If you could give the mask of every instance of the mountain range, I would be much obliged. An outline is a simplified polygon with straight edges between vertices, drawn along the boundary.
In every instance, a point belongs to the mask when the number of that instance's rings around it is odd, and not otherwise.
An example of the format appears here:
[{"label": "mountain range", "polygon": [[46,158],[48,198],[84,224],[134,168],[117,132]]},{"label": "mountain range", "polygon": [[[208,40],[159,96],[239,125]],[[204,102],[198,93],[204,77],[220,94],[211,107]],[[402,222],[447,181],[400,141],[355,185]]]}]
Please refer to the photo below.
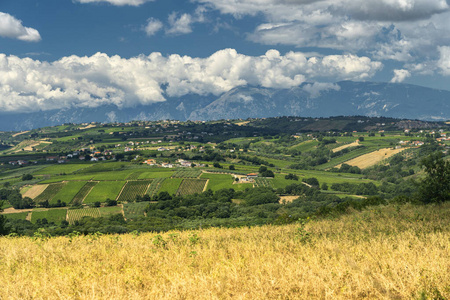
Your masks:
[{"label": "mountain range", "polygon": [[320,85],[305,83],[299,86],[287,89],[277,89],[251,86],[237,87],[219,96],[209,95],[203,96],[190,94],[182,97],[167,98],[167,101],[144,106],[138,106],[130,108],[119,108],[113,105],[107,105],[94,108],[80,108],[72,107],[67,109],[44,111],[29,113],[0,113],[0,130],[5,130],[17,131],[67,123],[104,122],[125,122],[133,120],[155,120],[170,119],[183,121],[188,120],[204,120],[257,118],[283,116],[321,117],[338,116],[377,116],[434,121],[450,120],[450,91],[434,89],[415,85],[396,83],[362,82],[343,81],[334,84]]}]

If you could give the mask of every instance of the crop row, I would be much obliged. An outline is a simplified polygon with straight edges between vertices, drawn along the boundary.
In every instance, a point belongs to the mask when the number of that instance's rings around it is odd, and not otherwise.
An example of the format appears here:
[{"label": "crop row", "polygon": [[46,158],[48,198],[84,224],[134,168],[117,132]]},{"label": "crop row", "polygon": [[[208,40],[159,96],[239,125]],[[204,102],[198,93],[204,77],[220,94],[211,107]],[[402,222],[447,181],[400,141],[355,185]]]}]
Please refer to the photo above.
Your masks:
[{"label": "crop row", "polygon": [[47,200],[50,202],[55,195],[63,188],[66,183],[64,183],[60,182],[62,183],[49,184],[47,188],[38,196],[34,199],[37,202],[41,202]]},{"label": "crop row", "polygon": [[255,186],[258,187],[273,187],[272,182],[272,181],[266,178],[255,178]]},{"label": "crop row", "polygon": [[145,216],[145,210],[148,205],[149,202],[138,202],[136,203],[125,203],[123,206],[124,213],[127,220],[136,218],[140,216]]},{"label": "crop row", "polygon": [[189,169],[185,170],[179,170],[175,172],[172,176],[172,178],[198,178],[201,174],[202,172],[199,170],[192,170]]},{"label": "crop row", "polygon": [[202,192],[207,182],[207,180],[203,179],[183,179],[183,180],[179,188],[178,187],[177,195],[188,195]]},{"label": "crop row", "polygon": [[83,201],[84,199],[89,193],[92,189],[98,182],[94,182],[90,181],[92,182],[87,182],[79,191],[75,196],[72,201],[72,203],[76,205],[80,205]]},{"label": "crop row", "polygon": [[98,208],[89,208],[85,209],[78,209],[68,210],[68,220],[69,224],[73,224],[74,222],[79,220],[86,216],[96,218],[101,216]]},{"label": "crop row", "polygon": [[148,189],[148,188],[151,183],[151,181],[147,180],[145,181],[128,181],[124,188],[123,189],[118,199],[118,201],[126,202],[130,202],[135,201],[137,196],[141,196],[141,197],[145,194]]},{"label": "crop row", "polygon": [[155,196],[160,188],[160,187],[162,183],[165,179],[166,178],[155,178],[151,183],[148,188],[146,192],[146,194],[147,194],[151,197]]}]

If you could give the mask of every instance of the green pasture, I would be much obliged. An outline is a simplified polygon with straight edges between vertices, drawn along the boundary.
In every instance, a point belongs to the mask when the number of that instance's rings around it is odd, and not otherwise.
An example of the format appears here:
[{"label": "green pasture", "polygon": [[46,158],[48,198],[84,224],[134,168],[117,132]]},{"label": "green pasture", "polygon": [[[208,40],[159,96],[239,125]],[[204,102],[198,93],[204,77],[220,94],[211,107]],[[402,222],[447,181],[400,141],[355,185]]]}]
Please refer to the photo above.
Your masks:
[{"label": "green pasture", "polygon": [[77,171],[83,169],[88,168],[92,165],[88,164],[59,164],[55,165],[52,165],[38,171],[34,172],[34,174],[39,175],[49,175],[66,174],[70,174]]},{"label": "green pasture", "polygon": [[122,207],[120,206],[113,206],[109,207],[100,207],[99,209],[101,217],[107,217],[111,215],[120,214],[122,214]]},{"label": "green pasture", "polygon": [[171,195],[176,194],[181,183],[183,179],[181,178],[166,178],[161,184],[158,193],[163,192],[167,192]]},{"label": "green pasture", "polygon": [[93,176],[91,175],[81,175],[76,174],[72,175],[54,175],[52,176],[48,179],[41,181],[40,183],[44,184],[60,182],[65,181],[87,181],[91,180]]},{"label": "green pasture", "polygon": [[105,172],[95,173],[93,177],[93,180],[112,180],[110,181],[119,180],[125,180],[132,174],[137,171],[132,169],[130,170],[117,171],[113,171]]},{"label": "green pasture", "polygon": [[37,210],[33,210],[31,217],[31,222],[34,223],[39,219],[47,219],[48,222],[52,222],[56,224],[58,224],[62,222],[60,221],[66,220],[67,209],[50,209],[45,211]]},{"label": "green pasture", "polygon": [[28,212],[22,212],[18,213],[4,214],[5,217],[11,220],[26,220],[27,216],[28,216]]},{"label": "green pasture", "polygon": [[138,178],[139,179],[146,179],[163,178],[167,178],[171,177],[174,173],[174,171],[169,171],[166,169],[151,169],[151,171],[148,171],[141,174]]},{"label": "green pasture", "polygon": [[125,181],[102,181],[93,187],[93,188],[89,194],[88,194],[83,203],[94,203],[98,201],[100,202],[104,202],[108,199],[115,200],[118,196],[122,188],[125,184]]},{"label": "green pasture", "polygon": [[211,189],[212,191],[216,191],[225,188],[234,188],[235,185],[233,185],[234,178],[230,175],[226,174],[219,174],[203,173],[201,176],[202,179],[209,179],[209,181],[207,185],[207,189]]},{"label": "green pasture", "polygon": [[58,193],[53,197],[51,202],[49,203],[56,203],[58,199],[59,200],[68,204],[71,203],[74,198],[81,189],[86,183],[85,181],[71,181],[66,183]]}]

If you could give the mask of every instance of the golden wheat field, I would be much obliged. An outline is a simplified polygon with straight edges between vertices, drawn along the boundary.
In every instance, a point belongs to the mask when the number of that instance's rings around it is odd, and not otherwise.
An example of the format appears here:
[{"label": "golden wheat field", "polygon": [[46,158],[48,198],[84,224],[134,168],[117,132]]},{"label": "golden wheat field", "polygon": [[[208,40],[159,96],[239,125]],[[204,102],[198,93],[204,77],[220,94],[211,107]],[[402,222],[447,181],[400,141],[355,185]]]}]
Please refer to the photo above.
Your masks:
[{"label": "golden wheat field", "polygon": [[314,220],[303,226],[299,223],[282,226],[267,226],[251,228],[223,229],[218,228],[193,231],[115,235],[97,235],[47,238],[43,237],[0,237],[0,299],[428,299],[448,299],[450,295],[450,204],[442,206],[417,207],[413,205],[380,207],[350,214],[333,220]]},{"label": "golden wheat field", "polygon": [[401,152],[405,150],[405,148],[395,149],[388,148],[384,148],[370,153],[359,156],[346,162],[345,163],[352,166],[356,166],[362,169],[364,169],[372,166],[375,165],[380,162],[391,157],[396,154]]}]

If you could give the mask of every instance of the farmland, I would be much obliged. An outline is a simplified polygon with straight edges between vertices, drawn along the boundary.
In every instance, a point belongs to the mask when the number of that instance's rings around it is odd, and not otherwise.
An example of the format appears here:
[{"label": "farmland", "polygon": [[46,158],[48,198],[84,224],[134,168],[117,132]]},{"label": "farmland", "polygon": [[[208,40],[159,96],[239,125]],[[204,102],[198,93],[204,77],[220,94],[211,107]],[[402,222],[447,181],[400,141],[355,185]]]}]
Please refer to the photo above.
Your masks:
[{"label": "farmland", "polygon": [[60,224],[62,220],[66,220],[67,209],[62,209],[42,210],[44,211],[37,209],[39,210],[33,210],[31,217],[31,222],[35,223],[39,220],[45,219],[49,222],[52,222],[56,224]]},{"label": "farmland", "polygon": [[364,169],[374,165],[382,161],[391,157],[392,156],[405,150],[404,148],[397,149],[393,149],[388,148],[384,149],[381,149],[358,157],[353,159],[346,162],[347,164],[352,166],[356,166],[362,169]]},{"label": "farmland", "polygon": [[107,199],[113,200],[117,198],[120,192],[125,184],[125,181],[100,181],[93,187],[91,191],[86,197],[83,203],[88,203],[103,202]]},{"label": "farmland", "polygon": [[41,194],[34,199],[37,202],[47,201],[52,202],[53,199],[55,195],[57,195],[60,190],[67,184],[65,183],[55,183],[53,184],[49,184]]},{"label": "farmland", "polygon": [[183,180],[180,185],[176,194],[181,196],[186,195],[187,195],[204,192],[203,191],[207,182],[207,180],[203,179],[183,179]]},{"label": "farmland", "polygon": [[87,216],[88,217],[92,217],[96,218],[101,216],[99,208],[86,208],[82,209],[69,209],[67,215],[67,220],[70,224],[74,224],[75,221],[80,221],[83,217]]},{"label": "farmland", "polygon": [[176,194],[181,183],[183,179],[179,178],[167,178],[161,183],[160,187],[159,192],[167,192],[172,195],[172,194]]},{"label": "farmland", "polygon": [[50,203],[53,203],[59,200],[66,203],[71,203],[80,190],[85,186],[86,182],[82,181],[68,181],[55,195]]},{"label": "farmland", "polygon": [[[19,299],[40,298],[45,299],[72,298],[75,290],[82,299],[97,298],[124,299],[133,294],[135,298],[176,299],[182,294],[186,299],[229,298],[256,299],[323,299],[326,294],[331,299],[383,299],[387,298],[404,299],[449,299],[450,266],[449,247],[450,230],[448,220],[449,207],[447,203],[439,209],[425,206],[389,206],[355,212],[336,218],[311,221],[304,226],[296,224],[230,228],[213,228],[198,230],[172,231],[165,233],[150,233],[98,236],[94,235],[50,238],[34,241],[27,237],[0,237],[3,256],[0,266],[0,280],[5,283],[0,286],[0,293],[4,298]],[[51,288],[41,288],[50,284],[47,278],[52,278]]]},{"label": "farmland", "polygon": [[148,203],[144,202],[139,202],[135,203],[128,203],[124,204],[123,208],[124,214],[126,219],[134,219],[138,217],[143,217],[145,214],[145,210],[148,205]]},{"label": "farmland", "polygon": [[188,170],[179,170],[175,172],[172,176],[172,178],[197,178],[203,173],[199,170],[192,170],[186,169]]},{"label": "farmland", "polygon": [[205,173],[201,175],[202,180],[203,179],[209,179],[208,186],[207,184],[207,189],[211,189],[212,191],[216,191],[225,188],[233,188],[233,183],[234,179],[231,175],[223,174],[215,174]]},{"label": "farmland", "polygon": [[119,197],[118,196],[118,201],[126,202],[130,202],[135,201],[137,196],[141,197],[147,192],[148,188],[151,183],[151,181],[128,181],[124,187]]},{"label": "farmland", "polygon": [[89,194],[92,189],[98,182],[89,181],[91,182],[86,182],[80,189],[77,193],[73,198],[72,203],[78,205],[80,205],[88,194]]},{"label": "farmland", "polygon": [[41,184],[39,185],[35,185],[31,187],[26,191],[23,194],[24,197],[28,197],[32,199],[34,199],[42,193],[44,192],[44,191],[48,186],[48,184]]},{"label": "farmland", "polygon": [[151,197],[155,196],[158,192],[160,188],[162,183],[165,179],[166,178],[155,178],[155,179],[151,181],[150,185],[148,186],[148,190],[146,191],[146,195],[147,194]]}]

